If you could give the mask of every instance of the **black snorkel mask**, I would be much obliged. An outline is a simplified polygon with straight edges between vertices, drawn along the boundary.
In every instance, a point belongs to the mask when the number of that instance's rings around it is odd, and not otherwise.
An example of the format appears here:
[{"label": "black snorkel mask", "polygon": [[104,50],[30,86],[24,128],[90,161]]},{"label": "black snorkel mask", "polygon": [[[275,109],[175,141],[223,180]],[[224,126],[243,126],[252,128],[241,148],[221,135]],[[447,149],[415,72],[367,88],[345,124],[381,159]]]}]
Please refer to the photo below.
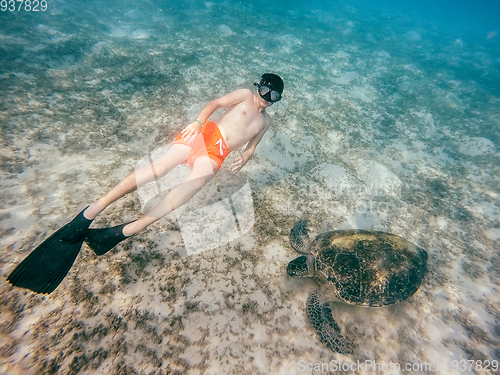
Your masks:
[{"label": "black snorkel mask", "polygon": [[265,100],[270,103],[274,103],[280,101],[281,99],[281,93],[275,89],[271,86],[265,83],[257,84],[259,83],[254,83],[254,85],[258,87],[258,92],[261,97]]}]

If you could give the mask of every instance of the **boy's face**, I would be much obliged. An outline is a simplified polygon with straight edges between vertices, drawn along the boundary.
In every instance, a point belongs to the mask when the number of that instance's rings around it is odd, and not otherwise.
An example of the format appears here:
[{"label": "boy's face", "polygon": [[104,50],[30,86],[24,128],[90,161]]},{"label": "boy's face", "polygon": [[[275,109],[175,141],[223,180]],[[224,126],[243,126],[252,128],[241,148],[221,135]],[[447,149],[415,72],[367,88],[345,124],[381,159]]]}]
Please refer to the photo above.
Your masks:
[{"label": "boy's face", "polygon": [[281,93],[271,85],[265,84],[267,85],[258,85],[258,94],[269,102],[275,102],[280,100],[281,98]]},{"label": "boy's face", "polygon": [[256,95],[259,101],[260,106],[265,108],[269,107],[273,104],[274,104],[273,102],[269,102],[267,101],[259,95],[258,94]]},{"label": "boy's face", "polygon": [[[257,97],[261,106],[265,108],[269,107],[277,101],[281,100],[281,94],[277,91],[270,87],[266,85],[263,85],[255,84],[257,87]],[[277,100],[274,99],[276,98]]]}]

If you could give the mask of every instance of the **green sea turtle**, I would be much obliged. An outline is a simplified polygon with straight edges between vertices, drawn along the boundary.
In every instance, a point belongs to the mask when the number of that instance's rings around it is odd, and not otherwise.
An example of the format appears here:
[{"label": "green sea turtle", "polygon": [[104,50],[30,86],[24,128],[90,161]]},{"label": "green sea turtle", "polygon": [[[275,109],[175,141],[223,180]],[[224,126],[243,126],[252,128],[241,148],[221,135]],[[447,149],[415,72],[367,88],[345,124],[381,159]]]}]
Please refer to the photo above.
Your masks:
[{"label": "green sea turtle", "polygon": [[321,233],[313,241],[309,239],[306,220],[300,220],[290,232],[290,243],[296,251],[307,255],[296,258],[288,264],[287,271],[289,275],[297,277],[314,277],[321,286],[309,296],[307,303],[307,314],[321,341],[334,351],[341,353],[349,353],[352,349],[351,343],[342,336],[340,328],[333,318],[329,302],[341,302],[368,307],[382,307],[402,301],[413,295],[419,287],[426,272],[428,255],[426,251],[393,234],[378,231],[362,230],[340,230]]}]

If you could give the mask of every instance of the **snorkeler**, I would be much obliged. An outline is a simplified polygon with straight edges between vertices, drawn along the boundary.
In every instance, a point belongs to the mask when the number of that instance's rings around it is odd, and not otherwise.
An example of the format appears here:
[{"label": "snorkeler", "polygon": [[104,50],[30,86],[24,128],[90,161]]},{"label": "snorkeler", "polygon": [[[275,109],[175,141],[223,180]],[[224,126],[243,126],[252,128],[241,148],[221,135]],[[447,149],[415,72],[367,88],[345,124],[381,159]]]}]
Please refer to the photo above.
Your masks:
[{"label": "snorkeler", "polygon": [[[38,293],[51,293],[62,281],[75,261],[84,240],[97,255],[103,255],[120,242],[142,230],[190,200],[195,194],[213,178],[220,168],[222,163],[229,153],[247,144],[242,156],[237,157],[231,168],[232,172],[237,172],[248,162],[271,123],[271,118],[264,110],[280,99],[284,88],[283,80],[277,75],[268,73],[262,75],[259,85],[255,83],[258,95],[247,89],[241,89],[209,102],[202,110],[196,120],[187,126],[175,140],[167,152],[148,166],[136,170],[131,173],[101,198],[88,206],[71,221],[53,234],[28,255],[12,272],[7,279],[13,286],[26,288]],[[170,190],[169,195],[147,214],[132,222],[108,228],[89,229],[90,225],[97,215],[113,202],[148,182],[165,175],[181,163],[190,165],[192,171],[183,182]],[[227,108],[226,112],[216,122],[207,120],[215,111],[222,108]]]}]

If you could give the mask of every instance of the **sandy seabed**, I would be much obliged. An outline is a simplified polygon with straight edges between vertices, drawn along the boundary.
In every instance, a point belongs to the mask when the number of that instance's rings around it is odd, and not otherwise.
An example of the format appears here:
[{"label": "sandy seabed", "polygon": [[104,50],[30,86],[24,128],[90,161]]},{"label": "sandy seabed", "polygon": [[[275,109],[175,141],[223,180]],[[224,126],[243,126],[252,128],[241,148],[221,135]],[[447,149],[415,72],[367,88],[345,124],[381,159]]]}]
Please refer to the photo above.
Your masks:
[{"label": "sandy seabed", "polygon": [[[331,10],[281,8],[267,19],[255,7],[221,3],[187,3],[179,7],[123,4],[118,11],[93,2],[84,8],[54,0],[50,12],[39,16],[11,14],[0,34],[1,67],[1,235],[0,272],[5,278],[32,248],[135,168],[138,161],[169,143],[209,100],[237,88],[248,87],[265,71],[275,71],[285,79],[284,99],[269,110],[275,122],[238,178],[249,182],[255,225],[239,238],[188,257],[177,216],[171,215],[99,258],[85,244],[71,272],[55,292],[44,297],[0,283],[0,374],[303,374],[334,373],[331,367],[317,368],[314,364],[373,362],[380,364],[432,364],[432,369],[416,369],[413,374],[496,373],[476,367],[460,370],[454,361],[490,361],[500,359],[499,247],[500,235],[498,121],[499,41],[495,37],[466,39],[394,13],[386,23],[353,5]],[[371,310],[332,302],[333,315],[355,347],[353,355],[338,355],[323,346],[306,320],[305,305],[308,296],[317,286],[313,280],[287,277],[286,264],[297,256],[287,238],[295,221],[308,217],[313,235],[331,229],[360,228],[392,231],[429,251],[429,271],[419,291],[407,301],[385,308]],[[137,218],[141,211],[141,195],[134,192],[109,208],[92,226],[114,225]],[[220,176],[207,189],[220,189],[233,181],[229,168],[237,152],[224,163]],[[373,374],[372,368],[351,368],[346,373]],[[381,368],[377,373],[393,374],[406,372]]]}]

